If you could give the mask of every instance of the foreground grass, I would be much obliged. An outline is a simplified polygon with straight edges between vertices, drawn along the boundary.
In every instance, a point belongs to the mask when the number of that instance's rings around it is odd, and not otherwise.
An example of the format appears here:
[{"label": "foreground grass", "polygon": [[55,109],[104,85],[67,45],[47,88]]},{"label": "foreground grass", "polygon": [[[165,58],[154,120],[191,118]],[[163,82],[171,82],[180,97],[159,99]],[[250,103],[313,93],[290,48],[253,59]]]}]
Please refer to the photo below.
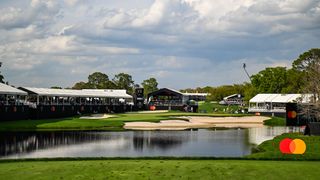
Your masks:
[{"label": "foreground grass", "polygon": [[74,161],[32,161],[0,162],[0,177],[3,179],[75,179],[317,179],[319,176],[318,167],[320,166],[320,162],[310,162],[278,161],[259,161],[237,160],[144,160],[96,160]]},{"label": "foreground grass", "polygon": [[210,116],[215,117],[238,116],[245,116],[241,114],[217,114],[195,113],[173,112],[169,112],[165,113],[155,113],[147,114],[135,113],[115,114],[116,117],[105,119],[81,119],[77,117],[59,119],[39,120],[28,120],[14,121],[0,122],[0,131],[30,131],[39,130],[37,131],[46,130],[106,130],[119,131],[124,129],[122,128],[125,122],[141,121],[154,122],[158,122],[162,120],[177,119],[178,116]]},{"label": "foreground grass", "polygon": [[277,117],[272,117],[271,119],[267,120],[264,121],[264,125],[271,126],[285,126],[286,124],[286,120],[285,118]]},{"label": "foreground grass", "polygon": [[[320,160],[320,136],[306,136],[301,134],[295,133],[287,133],[282,135],[278,136],[271,140],[267,141],[264,142],[254,149],[254,153],[245,157],[245,158],[256,159],[263,159],[284,160]],[[285,138],[296,139],[302,139],[306,144],[306,151],[303,155],[283,154],[281,153],[279,149],[279,142]]]}]

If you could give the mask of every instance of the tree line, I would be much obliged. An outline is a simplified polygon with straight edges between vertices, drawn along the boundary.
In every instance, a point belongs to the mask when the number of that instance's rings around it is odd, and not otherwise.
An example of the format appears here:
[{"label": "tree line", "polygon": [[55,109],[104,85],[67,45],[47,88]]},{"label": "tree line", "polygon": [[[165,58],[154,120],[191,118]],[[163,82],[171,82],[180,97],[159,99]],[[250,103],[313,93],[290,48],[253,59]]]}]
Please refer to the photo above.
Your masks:
[{"label": "tree line", "polygon": [[315,100],[319,98],[320,92],[320,49],[315,48],[305,52],[300,55],[297,59],[292,62],[292,67],[288,69],[285,67],[268,67],[258,73],[251,76],[251,83],[246,82],[242,84],[227,85],[216,87],[212,87],[208,86],[204,87],[200,87],[193,89],[183,89],[182,92],[197,92],[208,93],[212,94],[206,100],[213,101],[220,101],[225,97],[232,94],[242,94],[245,98],[245,100],[249,100],[254,96],[259,93],[309,93],[314,94]]},{"label": "tree line", "polygon": [[[143,87],[144,89],[144,94],[146,95],[151,92],[157,90],[158,90],[158,83],[156,79],[152,77],[143,81],[140,86],[139,84],[135,84],[133,79],[131,75],[126,73],[121,73],[117,74],[111,79],[108,78],[110,77],[106,74],[101,72],[94,72],[88,76],[88,78],[86,82],[82,81],[75,83],[72,89],[126,89],[129,94],[133,94],[134,88]],[[54,88],[60,88],[58,87],[51,87]]]},{"label": "tree line", "polygon": [[[206,99],[209,101],[220,101],[225,97],[232,94],[240,94],[244,96],[246,101],[259,93],[310,93],[314,95],[314,101],[320,110],[319,100],[320,90],[320,49],[314,48],[301,54],[297,59],[292,62],[292,67],[288,69],[285,67],[269,67],[250,77],[251,83],[246,82],[241,84],[227,85],[216,87],[207,86],[205,87],[200,87],[193,89],[191,88],[180,90],[182,92],[189,92],[210,93],[210,96]],[[135,83],[131,75],[126,73],[122,73],[116,74],[111,80],[108,75],[101,72],[94,72],[88,76],[87,81],[82,81],[75,83],[72,89],[126,89],[129,94],[133,94],[134,88],[143,87],[145,96],[149,93],[158,90],[158,83],[156,79],[152,77],[143,81],[140,85]],[[0,71],[0,82],[4,83],[4,78]],[[54,88],[60,88],[62,87],[55,86]]]}]

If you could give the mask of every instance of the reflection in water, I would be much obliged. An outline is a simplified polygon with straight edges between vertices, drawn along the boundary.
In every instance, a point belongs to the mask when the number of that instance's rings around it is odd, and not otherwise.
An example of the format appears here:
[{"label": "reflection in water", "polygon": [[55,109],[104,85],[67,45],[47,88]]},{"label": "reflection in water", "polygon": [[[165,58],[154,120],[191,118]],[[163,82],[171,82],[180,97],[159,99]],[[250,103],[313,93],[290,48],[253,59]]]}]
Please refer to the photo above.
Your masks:
[{"label": "reflection in water", "polygon": [[275,136],[287,132],[295,132],[301,129],[284,127],[265,127],[263,128],[239,129],[228,129],[220,130],[200,129],[196,131],[135,131],[113,132],[96,132],[92,131],[88,132],[23,132],[19,133],[15,132],[0,132],[0,158],[29,158],[52,157],[128,157],[151,156],[205,156],[228,157],[240,157],[251,153],[252,147],[266,140],[271,139]]},{"label": "reflection in water", "polygon": [[250,128],[249,131],[249,141],[250,143],[258,145],[267,140],[271,140],[272,139],[276,136],[280,135],[284,133],[295,132],[303,132],[304,128],[296,127],[267,127],[267,126],[263,128]]},{"label": "reflection in water", "polygon": [[[79,144],[99,140],[102,138],[100,133],[89,133],[67,132],[23,132],[19,133],[15,132],[0,132],[0,156],[6,156],[11,154],[22,153],[26,153],[31,152],[35,150],[42,149],[46,149],[54,147],[61,145],[68,145]],[[104,137],[108,139],[108,136]]]},{"label": "reflection in water", "polygon": [[29,158],[52,157],[114,157],[161,156],[220,156],[237,157],[249,154],[252,146],[248,141],[248,130],[241,129],[211,130],[200,129],[196,131],[136,131],[114,132],[32,132],[14,133],[12,132],[0,133],[0,158]]},{"label": "reflection in water", "polygon": [[133,139],[133,143],[134,149],[138,151],[142,151],[146,148],[154,149],[158,149],[164,151],[168,150],[175,147],[179,146],[184,142],[189,140],[190,136],[186,135],[179,134],[179,131],[173,134],[169,132],[161,131],[135,131],[134,134]]}]

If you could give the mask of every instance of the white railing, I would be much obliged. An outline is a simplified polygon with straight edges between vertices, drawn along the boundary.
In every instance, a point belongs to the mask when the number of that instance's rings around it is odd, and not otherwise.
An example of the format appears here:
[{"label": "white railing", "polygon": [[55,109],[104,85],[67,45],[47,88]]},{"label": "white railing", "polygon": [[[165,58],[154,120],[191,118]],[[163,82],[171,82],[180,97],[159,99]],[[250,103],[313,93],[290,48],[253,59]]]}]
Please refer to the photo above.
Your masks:
[{"label": "white railing", "polygon": [[286,112],[286,108],[284,107],[275,107],[272,109],[268,109],[264,107],[250,107],[248,110],[248,112],[264,112],[279,113],[284,113]]}]

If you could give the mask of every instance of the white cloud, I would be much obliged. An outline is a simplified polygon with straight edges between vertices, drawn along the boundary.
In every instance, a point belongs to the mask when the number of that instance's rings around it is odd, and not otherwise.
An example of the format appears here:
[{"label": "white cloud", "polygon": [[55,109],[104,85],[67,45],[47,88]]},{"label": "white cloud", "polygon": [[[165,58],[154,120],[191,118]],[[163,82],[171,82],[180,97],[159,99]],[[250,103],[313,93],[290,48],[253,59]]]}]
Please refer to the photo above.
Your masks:
[{"label": "white cloud", "polygon": [[77,4],[79,0],[64,0],[67,5],[72,6],[76,5]]},{"label": "white cloud", "polygon": [[[255,73],[268,66],[290,66],[290,62],[303,52],[313,47],[319,47],[320,27],[320,2],[316,0],[297,1],[293,0],[192,0],[136,0],[114,1],[110,0],[102,1],[94,0],[89,2],[81,0],[30,0],[27,4],[17,1],[0,4],[0,61],[4,62],[3,72],[14,82],[25,83],[40,85],[52,80],[51,75],[56,78],[55,84],[61,81],[62,85],[71,86],[75,81],[84,80],[88,74],[95,71],[104,71],[108,74],[115,74],[123,71],[131,73],[137,81],[142,81],[151,75],[157,77],[163,86],[190,87],[194,86],[228,84],[247,80],[241,69],[242,60],[247,60],[253,66],[248,66],[248,70]],[[29,77],[33,81],[25,81]],[[59,77],[63,75],[68,78]]]},{"label": "white cloud", "polygon": [[185,61],[183,60],[179,60],[175,57],[174,56],[170,56],[168,57],[163,57],[155,61],[155,66],[156,64],[157,68],[162,67],[160,68],[173,69],[178,69],[183,67],[185,63]]},{"label": "white cloud", "polygon": [[0,8],[0,15],[1,13],[0,22],[0,28],[3,29],[21,28],[29,26],[33,24],[38,26],[42,26],[45,24],[50,23],[47,21],[52,21],[55,16],[59,11],[59,7],[56,1],[33,0],[32,0],[29,7],[16,7]]},{"label": "white cloud", "polygon": [[155,0],[154,4],[152,5],[146,14],[141,17],[139,17],[132,22],[133,27],[134,26],[141,27],[145,26],[156,25],[161,21],[165,14],[168,7],[169,0]]}]

